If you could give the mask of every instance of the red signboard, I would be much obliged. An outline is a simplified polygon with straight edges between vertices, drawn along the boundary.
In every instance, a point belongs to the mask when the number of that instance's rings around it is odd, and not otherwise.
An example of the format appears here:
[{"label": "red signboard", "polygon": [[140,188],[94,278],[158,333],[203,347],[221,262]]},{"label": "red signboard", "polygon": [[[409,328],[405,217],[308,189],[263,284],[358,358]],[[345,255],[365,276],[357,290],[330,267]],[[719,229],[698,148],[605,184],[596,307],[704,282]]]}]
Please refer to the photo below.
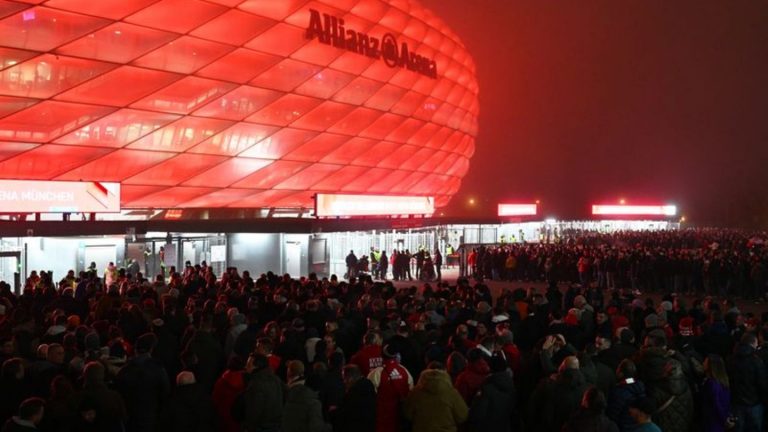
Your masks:
[{"label": "red signboard", "polygon": [[6,180],[0,180],[0,211],[7,213],[62,213],[66,212],[97,213],[120,212],[120,183],[45,181]]}]

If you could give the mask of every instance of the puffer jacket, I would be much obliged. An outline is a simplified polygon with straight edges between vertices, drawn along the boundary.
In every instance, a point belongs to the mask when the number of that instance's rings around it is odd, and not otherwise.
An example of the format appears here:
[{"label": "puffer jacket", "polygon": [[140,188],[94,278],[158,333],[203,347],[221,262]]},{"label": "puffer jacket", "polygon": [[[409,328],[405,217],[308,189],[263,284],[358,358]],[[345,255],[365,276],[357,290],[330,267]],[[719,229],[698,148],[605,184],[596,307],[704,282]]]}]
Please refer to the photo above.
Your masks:
[{"label": "puffer jacket", "polygon": [[643,349],[639,354],[637,363],[639,376],[645,382],[647,395],[654,399],[658,408],[653,417],[655,423],[665,432],[689,432],[692,423],[694,407],[692,395],[680,362],[670,356],[666,350],[658,348]]},{"label": "puffer jacket", "polygon": [[404,414],[412,423],[412,432],[453,432],[458,430],[458,426],[466,421],[468,416],[468,409],[464,401],[458,392],[452,385],[449,375],[444,370],[425,370],[421,374],[417,384],[406,400],[404,408]]},{"label": "puffer jacket", "polygon": [[248,431],[255,431],[262,429],[279,428],[282,422],[284,396],[286,391],[284,383],[268,367],[251,373],[249,377],[249,382],[244,393],[244,408],[245,414],[244,429]]},{"label": "puffer jacket", "polygon": [[740,343],[736,348],[733,355],[727,360],[727,366],[732,392],[732,404],[742,406],[753,406],[764,402],[768,402],[768,379],[766,376],[766,366],[756,354],[756,350],[749,345]]},{"label": "puffer jacket", "polygon": [[215,383],[212,396],[214,406],[218,416],[218,430],[225,432],[239,432],[241,429],[239,423],[231,416],[232,409],[239,394],[244,391],[245,387],[244,372],[240,371],[227,370]]},{"label": "puffer jacket", "polygon": [[482,385],[470,408],[469,419],[470,430],[480,432],[507,432],[520,430],[520,421],[516,406],[516,389],[512,374],[509,370],[491,374]]},{"label": "puffer jacket", "polygon": [[636,423],[629,413],[629,406],[634,402],[646,396],[645,385],[640,380],[635,380],[629,385],[625,380],[618,383],[609,394],[606,415],[618,425],[620,431],[627,432],[635,429]]}]

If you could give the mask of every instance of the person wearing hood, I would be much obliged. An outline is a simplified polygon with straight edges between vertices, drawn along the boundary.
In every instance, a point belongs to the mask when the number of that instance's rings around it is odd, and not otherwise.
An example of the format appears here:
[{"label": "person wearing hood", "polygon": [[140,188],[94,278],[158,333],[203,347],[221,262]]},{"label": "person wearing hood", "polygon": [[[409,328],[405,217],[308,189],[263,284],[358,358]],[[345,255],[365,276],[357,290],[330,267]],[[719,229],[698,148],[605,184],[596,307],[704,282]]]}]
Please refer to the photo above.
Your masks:
[{"label": "person wearing hood", "polygon": [[457,431],[460,425],[468,419],[468,407],[457,390],[452,387],[450,377],[440,362],[433,362],[421,373],[417,385],[405,401],[404,412],[406,418],[412,422],[412,432]]},{"label": "person wearing hood", "polygon": [[658,408],[654,416],[659,427],[666,432],[689,432],[693,419],[694,406],[692,394],[681,363],[676,357],[676,353],[667,349],[666,338],[662,333],[654,332],[646,337],[643,349],[637,353],[635,361],[638,371],[638,376],[646,386],[647,395],[653,398]]},{"label": "person wearing hood", "polygon": [[625,359],[619,365],[616,371],[617,383],[609,394],[608,403],[606,412],[607,416],[617,424],[621,432],[628,432],[634,430],[636,423],[635,419],[630,415],[629,408],[631,404],[645,397],[646,397],[644,383],[637,378],[637,368],[634,362],[630,359]]},{"label": "person wearing hood", "polygon": [[473,399],[484,381],[491,371],[483,353],[480,349],[475,348],[469,351],[467,355],[468,365],[458,376],[455,381],[455,387],[467,405],[471,405]]},{"label": "person wearing hood", "polygon": [[486,378],[472,403],[469,413],[469,430],[480,432],[508,432],[520,430],[520,421],[517,406],[516,390],[512,372],[509,368],[506,360],[502,354],[495,354],[490,361],[491,374]]},{"label": "person wearing hood", "polygon": [[215,430],[214,419],[214,409],[212,399],[197,382],[193,373],[188,371],[182,371],[177,376],[175,390],[164,407],[159,430],[171,432],[211,432]]},{"label": "person wearing hood", "polygon": [[580,369],[580,364],[577,356],[569,356],[564,359],[560,365],[558,374],[543,378],[533,393],[528,404],[528,429],[532,430],[552,432],[560,432],[565,423],[580,405],[583,395],[587,388],[586,381]]},{"label": "person wearing hood", "polygon": [[619,432],[617,425],[605,415],[605,411],[607,403],[604,395],[602,391],[595,387],[590,387],[584,394],[580,407],[571,417],[561,430],[564,432]]},{"label": "person wearing hood", "polygon": [[727,361],[727,367],[730,383],[733,413],[737,418],[735,431],[763,431],[764,401],[768,400],[768,374],[766,370],[766,366],[756,354],[757,344],[757,336],[753,333],[745,333],[742,337],[733,354]]},{"label": "person wearing hood", "polygon": [[232,416],[232,409],[238,396],[245,390],[245,380],[244,363],[242,358],[238,356],[232,356],[228,363],[227,368],[219,379],[215,383],[212,396],[214,406],[218,419],[218,425],[217,430],[224,432],[240,432],[241,428],[239,424]]},{"label": "person wearing hood", "polygon": [[304,364],[297,360],[290,360],[286,366],[288,387],[282,420],[281,432],[331,432],[331,426],[323,421],[322,405],[316,392],[305,385]]}]

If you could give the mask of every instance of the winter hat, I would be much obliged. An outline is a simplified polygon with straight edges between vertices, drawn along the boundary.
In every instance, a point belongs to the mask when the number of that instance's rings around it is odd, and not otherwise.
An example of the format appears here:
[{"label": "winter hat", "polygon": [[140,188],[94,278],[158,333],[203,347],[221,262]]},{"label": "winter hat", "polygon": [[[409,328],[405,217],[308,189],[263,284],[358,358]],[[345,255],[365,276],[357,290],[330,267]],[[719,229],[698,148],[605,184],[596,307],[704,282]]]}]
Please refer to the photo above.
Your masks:
[{"label": "winter hat", "polygon": [[681,319],[678,326],[679,328],[679,332],[681,336],[694,336],[694,320],[690,317],[686,317]]}]

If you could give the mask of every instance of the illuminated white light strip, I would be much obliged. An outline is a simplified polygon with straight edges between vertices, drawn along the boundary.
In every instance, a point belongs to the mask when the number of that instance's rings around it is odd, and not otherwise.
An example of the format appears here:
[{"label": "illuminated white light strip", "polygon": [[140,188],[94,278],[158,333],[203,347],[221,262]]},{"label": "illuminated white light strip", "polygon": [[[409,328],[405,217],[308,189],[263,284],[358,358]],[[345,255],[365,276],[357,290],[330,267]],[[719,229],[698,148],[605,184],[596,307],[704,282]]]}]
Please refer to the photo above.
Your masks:
[{"label": "illuminated white light strip", "polygon": [[677,207],[674,205],[649,205],[645,206],[641,205],[592,205],[592,215],[645,215],[668,216],[675,216],[677,213]]},{"label": "illuminated white light strip", "polygon": [[498,204],[498,216],[516,216],[537,215],[537,204]]},{"label": "illuminated white light strip", "polygon": [[316,199],[315,216],[320,217],[363,216],[392,216],[415,215],[430,215],[435,212],[434,197],[411,196],[363,195],[331,194],[317,194]]}]

